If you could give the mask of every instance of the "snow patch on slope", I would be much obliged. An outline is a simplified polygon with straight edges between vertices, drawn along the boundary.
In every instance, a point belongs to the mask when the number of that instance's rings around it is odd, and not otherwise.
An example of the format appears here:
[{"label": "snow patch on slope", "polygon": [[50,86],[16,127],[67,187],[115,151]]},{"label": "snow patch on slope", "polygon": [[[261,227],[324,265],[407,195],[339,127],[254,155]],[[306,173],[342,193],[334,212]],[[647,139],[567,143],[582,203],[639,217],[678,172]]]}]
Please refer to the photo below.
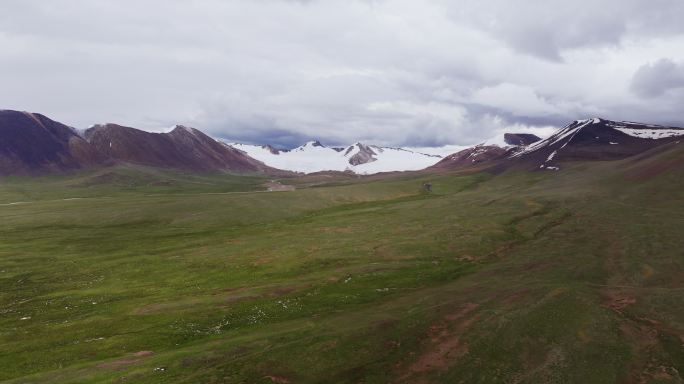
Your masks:
[{"label": "snow patch on slope", "polygon": [[617,130],[630,136],[647,139],[658,139],[674,137],[680,136],[684,135],[684,129],[637,129],[624,127],[614,126],[612,127]]},{"label": "snow patch on slope", "polygon": [[572,139],[583,128],[590,124],[596,124],[600,122],[600,119],[596,118],[591,118],[593,119],[579,120],[575,121],[561,129],[557,132],[546,139],[536,142],[529,146],[525,147],[511,155],[511,157],[518,157],[541,149],[567,139],[561,147],[562,150]]}]

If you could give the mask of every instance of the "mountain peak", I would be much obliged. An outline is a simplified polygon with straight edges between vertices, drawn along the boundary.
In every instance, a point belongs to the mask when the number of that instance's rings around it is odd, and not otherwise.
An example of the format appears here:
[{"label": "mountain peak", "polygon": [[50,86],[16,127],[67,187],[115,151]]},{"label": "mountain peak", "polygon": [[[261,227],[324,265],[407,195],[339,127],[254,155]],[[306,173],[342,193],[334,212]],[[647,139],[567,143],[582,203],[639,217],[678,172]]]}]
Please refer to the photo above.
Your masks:
[{"label": "mountain peak", "polygon": [[194,135],[197,131],[195,128],[189,127],[182,125],[178,124],[174,126],[171,132],[182,133],[189,133]]},{"label": "mountain peak", "polygon": [[533,134],[525,133],[504,133],[504,142],[509,145],[516,146],[524,146],[532,144],[543,139]]},{"label": "mountain peak", "polygon": [[313,141],[309,141],[303,146],[308,147],[320,147],[325,148],[325,147],[320,141],[316,140],[311,140]]},{"label": "mountain peak", "polygon": [[573,123],[580,124],[598,124],[605,120],[604,119],[597,117],[594,117],[590,118],[581,120],[577,120]]},{"label": "mountain peak", "polygon": [[301,151],[305,151],[309,149],[318,148],[327,148],[320,141],[316,140],[310,140],[312,141],[308,141],[302,145],[294,149],[295,150]]},{"label": "mountain peak", "polygon": [[525,146],[539,141],[542,139],[537,136],[533,134],[523,133],[499,133],[499,134],[479,144],[478,146],[485,147],[493,146],[503,148]]}]

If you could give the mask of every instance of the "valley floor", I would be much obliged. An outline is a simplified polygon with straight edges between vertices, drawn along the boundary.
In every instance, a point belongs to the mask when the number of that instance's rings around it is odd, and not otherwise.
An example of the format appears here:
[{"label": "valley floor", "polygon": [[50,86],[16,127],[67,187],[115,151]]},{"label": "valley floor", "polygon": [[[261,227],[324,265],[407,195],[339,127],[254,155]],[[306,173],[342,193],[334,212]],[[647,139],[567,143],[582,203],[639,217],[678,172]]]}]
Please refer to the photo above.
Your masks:
[{"label": "valley floor", "polygon": [[[653,162],[682,157],[681,149],[653,159],[567,164],[561,172],[507,172],[499,175],[446,173],[324,180],[311,177],[278,180],[278,185],[295,185],[297,190],[266,192],[274,181],[258,176],[186,175],[142,169],[119,169],[67,176],[2,180],[0,188],[0,381],[15,383],[543,383],[682,382],[684,375],[684,172],[681,167],[653,168]],[[434,193],[424,194],[421,185],[431,181]]]}]

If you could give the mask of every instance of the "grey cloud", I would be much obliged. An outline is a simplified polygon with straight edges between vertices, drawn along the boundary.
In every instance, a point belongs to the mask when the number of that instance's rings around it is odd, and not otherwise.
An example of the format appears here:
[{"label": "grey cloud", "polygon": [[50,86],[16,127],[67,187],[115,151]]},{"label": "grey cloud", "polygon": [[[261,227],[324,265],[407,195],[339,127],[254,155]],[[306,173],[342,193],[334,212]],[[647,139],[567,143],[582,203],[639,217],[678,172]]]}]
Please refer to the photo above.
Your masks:
[{"label": "grey cloud", "polygon": [[684,11],[684,3],[678,0],[605,0],[598,2],[593,0],[557,1],[537,0],[519,1],[497,0],[466,0],[462,2],[448,2],[445,6],[455,20],[472,25],[507,43],[513,48],[522,52],[553,61],[563,61],[562,55],[565,50],[597,47],[617,46],[632,36],[649,37],[684,33],[684,27],[679,20]]},{"label": "grey cloud", "polygon": [[[474,144],[503,129],[563,125],[569,120],[591,116],[659,122],[684,122],[681,94],[664,90],[678,82],[649,66],[634,75],[640,65],[654,57],[671,55],[673,62],[684,62],[683,24],[677,19],[684,11],[680,0],[624,0],[553,2],[538,0],[417,1],[409,0],[205,0],[190,2],[179,0],[3,0],[0,16],[0,107],[41,112],[77,127],[108,121],[151,130],[163,129],[177,123],[194,126],[224,139],[292,146],[313,138],[333,146],[360,140],[385,145]],[[657,102],[630,92],[630,88],[651,94],[661,92]]]},{"label": "grey cloud", "polygon": [[632,80],[631,87],[634,92],[640,96],[645,97],[655,97],[660,96],[668,91],[676,89],[684,88],[684,63],[678,63],[668,59],[661,59],[653,63],[644,65],[637,70]]}]

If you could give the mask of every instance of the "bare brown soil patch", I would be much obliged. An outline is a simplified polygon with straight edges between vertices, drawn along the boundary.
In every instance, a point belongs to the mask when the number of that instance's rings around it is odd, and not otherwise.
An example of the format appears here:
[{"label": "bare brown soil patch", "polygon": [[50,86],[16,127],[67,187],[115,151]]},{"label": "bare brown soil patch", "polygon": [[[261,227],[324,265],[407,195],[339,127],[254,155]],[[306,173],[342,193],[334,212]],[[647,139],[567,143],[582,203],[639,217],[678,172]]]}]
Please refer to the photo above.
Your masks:
[{"label": "bare brown soil patch", "polygon": [[123,369],[129,366],[142,362],[146,358],[153,355],[153,351],[138,351],[140,352],[133,353],[128,356],[124,358],[119,359],[103,363],[97,365],[98,368],[103,369],[114,370],[118,370]]},{"label": "bare brown soil patch", "polygon": [[461,308],[456,312],[445,316],[441,321],[432,326],[428,329],[426,346],[421,354],[406,368],[406,372],[398,382],[420,382],[413,379],[414,376],[433,371],[445,371],[468,352],[468,346],[461,341],[461,336],[473,323],[479,319],[479,315],[472,313],[480,306],[473,303],[468,303]]},{"label": "bare brown soil patch", "polygon": [[605,292],[603,302],[604,307],[608,308],[621,314],[623,310],[632,305],[636,303],[636,298],[625,293],[621,292]]}]

